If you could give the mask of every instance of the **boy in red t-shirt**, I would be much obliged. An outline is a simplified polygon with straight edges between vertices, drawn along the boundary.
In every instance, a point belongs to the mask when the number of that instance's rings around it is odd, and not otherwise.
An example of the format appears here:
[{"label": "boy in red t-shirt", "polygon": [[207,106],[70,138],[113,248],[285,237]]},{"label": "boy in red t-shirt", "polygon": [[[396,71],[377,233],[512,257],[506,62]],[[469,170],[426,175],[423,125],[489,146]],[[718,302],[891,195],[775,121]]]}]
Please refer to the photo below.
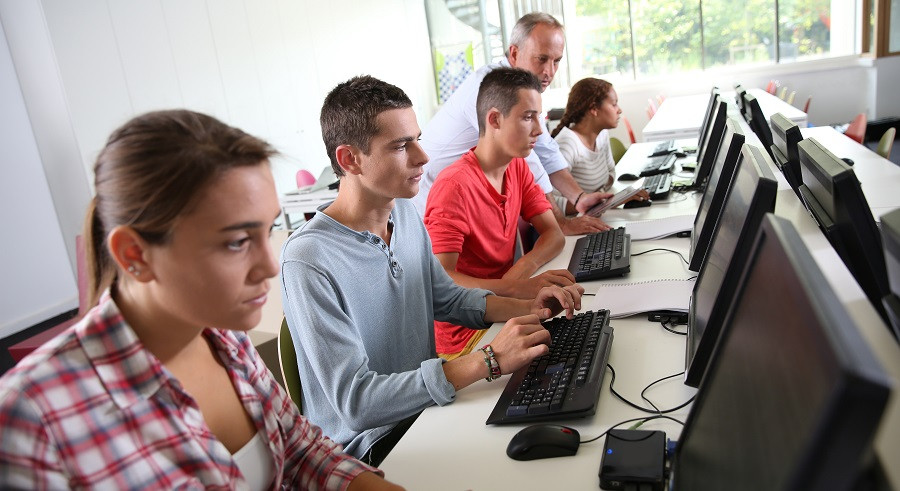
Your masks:
[{"label": "boy in red t-shirt", "polygon": [[[456,283],[463,286],[486,288],[498,295],[532,299],[541,287],[549,285],[568,286],[576,282],[568,270],[554,270],[532,277],[536,270],[562,251],[565,240],[548,202],[524,160],[531,151],[542,130],[540,119],[541,101],[539,80],[528,71],[511,68],[498,68],[487,74],[480,87],[476,107],[479,124],[479,139],[476,146],[439,174],[428,196],[424,221],[432,241],[433,252]],[[485,332],[443,322],[435,321],[437,353],[445,359],[452,359],[472,351]],[[533,225],[540,236],[530,251],[514,262],[519,217]]]}]

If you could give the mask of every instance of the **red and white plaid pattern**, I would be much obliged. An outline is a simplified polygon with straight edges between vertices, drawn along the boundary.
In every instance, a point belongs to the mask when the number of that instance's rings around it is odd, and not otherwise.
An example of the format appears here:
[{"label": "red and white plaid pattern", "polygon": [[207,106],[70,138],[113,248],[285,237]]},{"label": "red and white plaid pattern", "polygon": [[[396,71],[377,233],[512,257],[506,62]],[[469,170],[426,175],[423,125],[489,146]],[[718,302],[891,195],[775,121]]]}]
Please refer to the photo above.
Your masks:
[{"label": "red and white plaid pattern", "polygon": [[[111,489],[247,489],[247,485],[227,448],[209,431],[195,402],[154,356],[144,348],[132,329],[127,325],[107,292],[99,304],[81,321],[28,356],[0,380],[0,487],[31,489],[92,488]],[[259,431],[265,431],[276,466],[274,488],[309,489],[343,489],[362,471],[378,471],[343,453],[339,445],[321,435],[321,430],[301,416],[282,388],[276,383],[245,334],[208,328],[204,333],[220,355],[244,405]]]}]

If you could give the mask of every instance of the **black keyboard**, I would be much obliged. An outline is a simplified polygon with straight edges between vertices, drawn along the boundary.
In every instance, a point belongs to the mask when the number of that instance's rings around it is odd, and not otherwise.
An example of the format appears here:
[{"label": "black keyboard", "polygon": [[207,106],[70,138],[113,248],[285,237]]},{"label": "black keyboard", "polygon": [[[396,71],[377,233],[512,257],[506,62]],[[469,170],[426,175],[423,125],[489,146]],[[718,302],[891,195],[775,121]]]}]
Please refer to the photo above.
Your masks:
[{"label": "black keyboard", "polygon": [[653,175],[672,172],[677,156],[674,154],[668,154],[650,159],[641,172],[639,177],[651,176]]},{"label": "black keyboard", "polygon": [[486,424],[500,424],[588,416],[595,413],[613,338],[613,329],[609,324],[609,310],[582,312],[572,318],[558,317],[542,323],[551,334],[550,352],[513,373]]},{"label": "black keyboard", "polygon": [[651,176],[645,178],[643,187],[649,194],[651,199],[662,199],[667,198],[671,190],[672,178],[671,174],[666,173],[664,174],[658,174]]},{"label": "black keyboard", "polygon": [[584,236],[577,240],[568,268],[578,282],[600,279],[615,276],[622,276],[630,271],[630,235],[626,234],[624,226],[617,228]]},{"label": "black keyboard", "polygon": [[677,148],[675,144],[674,140],[670,140],[661,142],[655,146],[648,156],[649,157],[653,157],[662,156],[674,152]]}]

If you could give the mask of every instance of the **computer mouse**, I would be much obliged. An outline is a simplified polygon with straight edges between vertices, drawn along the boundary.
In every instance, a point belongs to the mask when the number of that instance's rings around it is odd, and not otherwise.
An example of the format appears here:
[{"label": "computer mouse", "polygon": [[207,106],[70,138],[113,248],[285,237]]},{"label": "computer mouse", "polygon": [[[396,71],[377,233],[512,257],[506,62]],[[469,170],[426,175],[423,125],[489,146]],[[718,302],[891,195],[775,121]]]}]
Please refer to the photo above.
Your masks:
[{"label": "computer mouse", "polygon": [[626,202],[622,207],[628,209],[632,208],[636,208],[647,207],[653,203],[649,200],[633,200]]},{"label": "computer mouse", "polygon": [[841,158],[841,160],[845,162],[848,166],[852,166],[854,165],[854,161],[852,159],[848,158]]},{"label": "computer mouse", "polygon": [[619,181],[633,181],[638,180],[639,176],[633,174],[627,173],[623,173],[625,174],[621,174],[618,178]]},{"label": "computer mouse", "polygon": [[688,154],[684,151],[676,151],[674,153],[677,158],[685,158],[687,155]]},{"label": "computer mouse", "polygon": [[511,440],[507,448],[507,454],[510,458],[522,461],[576,455],[580,442],[580,436],[577,430],[565,426],[549,424],[540,424],[527,427],[518,432]]}]

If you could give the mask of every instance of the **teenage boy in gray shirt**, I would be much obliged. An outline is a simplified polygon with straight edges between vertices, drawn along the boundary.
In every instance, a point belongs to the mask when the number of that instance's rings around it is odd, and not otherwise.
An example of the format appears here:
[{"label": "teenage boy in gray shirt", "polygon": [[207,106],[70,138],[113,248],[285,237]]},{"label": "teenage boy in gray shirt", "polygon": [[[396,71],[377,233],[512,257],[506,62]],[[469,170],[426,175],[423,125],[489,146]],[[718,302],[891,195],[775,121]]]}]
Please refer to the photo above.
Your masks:
[{"label": "teenage boy in gray shirt", "polygon": [[[567,317],[580,308],[582,288],[578,285],[545,287],[532,301],[495,296],[486,290],[457,287],[433,255],[430,240],[418,214],[408,199],[415,196],[427,157],[417,142],[420,132],[410,99],[397,87],[364,75],[338,85],[326,98],[321,113],[323,139],[335,173],[341,178],[338,196],[288,239],[282,251],[282,292],[284,308],[297,354],[306,415],[349,453],[377,466],[415,416],[430,404],[446,405],[454,400],[456,391],[482,378],[493,378],[514,371],[548,351],[549,334],[538,321],[566,310]],[[435,318],[483,330],[495,322],[508,322],[486,348],[446,363],[436,357],[433,325]]]}]

